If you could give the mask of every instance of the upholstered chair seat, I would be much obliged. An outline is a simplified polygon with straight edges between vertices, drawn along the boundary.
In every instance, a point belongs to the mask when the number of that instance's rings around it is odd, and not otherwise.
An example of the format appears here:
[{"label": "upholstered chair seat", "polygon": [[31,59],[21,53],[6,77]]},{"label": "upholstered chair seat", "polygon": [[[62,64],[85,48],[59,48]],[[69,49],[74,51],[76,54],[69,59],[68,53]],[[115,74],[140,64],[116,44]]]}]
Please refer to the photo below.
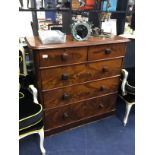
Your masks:
[{"label": "upholstered chair seat", "polygon": [[20,89],[19,98],[20,98],[19,103],[19,130],[21,131],[25,129],[35,125],[40,122],[41,122],[42,118],[42,112],[43,114],[42,106],[39,104],[35,104],[33,101],[33,97],[31,93],[29,91],[22,89],[21,91]]},{"label": "upholstered chair seat", "polygon": [[33,76],[27,75],[26,65],[25,60],[25,54],[24,49],[20,49],[19,52],[19,63],[20,61],[19,67],[20,71],[19,80],[19,139],[21,139],[32,134],[39,134],[40,138],[40,147],[42,154],[43,155],[45,155],[45,150],[43,145],[44,139],[44,128],[42,118],[43,120],[43,110],[42,105],[38,103],[37,94],[37,90],[34,86],[34,81]]}]

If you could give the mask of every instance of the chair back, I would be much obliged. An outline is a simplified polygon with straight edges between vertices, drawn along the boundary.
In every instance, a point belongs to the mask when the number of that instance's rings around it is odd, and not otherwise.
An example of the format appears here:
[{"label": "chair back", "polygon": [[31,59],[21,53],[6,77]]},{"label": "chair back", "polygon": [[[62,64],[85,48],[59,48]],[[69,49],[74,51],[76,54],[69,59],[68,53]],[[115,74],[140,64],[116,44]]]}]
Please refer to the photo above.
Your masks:
[{"label": "chair back", "polygon": [[23,47],[20,47],[19,50],[19,71],[20,75],[25,75],[26,77],[27,73],[26,63],[25,56],[25,51]]}]

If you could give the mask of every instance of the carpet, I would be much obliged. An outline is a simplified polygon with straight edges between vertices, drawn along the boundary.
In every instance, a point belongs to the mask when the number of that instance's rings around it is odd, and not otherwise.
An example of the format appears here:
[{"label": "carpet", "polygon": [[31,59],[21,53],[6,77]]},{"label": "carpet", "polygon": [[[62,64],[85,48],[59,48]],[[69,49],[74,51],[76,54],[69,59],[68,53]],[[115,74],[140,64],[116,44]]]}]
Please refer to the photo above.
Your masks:
[{"label": "carpet", "polygon": [[[46,155],[134,155],[135,153],[135,112],[134,107],[133,107],[129,116],[128,124],[125,128],[122,123],[123,117],[125,110],[125,104],[119,99],[118,98],[117,104],[117,108],[116,115],[111,116],[82,126],[53,135],[45,138],[44,144],[46,151]],[[20,140],[19,145],[19,154],[22,155],[40,155],[41,153],[39,147],[39,136],[37,135],[32,135]]]}]

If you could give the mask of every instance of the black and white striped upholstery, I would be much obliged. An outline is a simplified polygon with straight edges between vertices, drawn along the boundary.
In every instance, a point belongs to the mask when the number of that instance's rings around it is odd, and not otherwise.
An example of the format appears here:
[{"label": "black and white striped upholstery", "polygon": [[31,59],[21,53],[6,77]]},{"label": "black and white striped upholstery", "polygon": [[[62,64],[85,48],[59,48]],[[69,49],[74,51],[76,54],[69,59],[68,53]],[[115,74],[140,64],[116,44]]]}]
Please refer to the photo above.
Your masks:
[{"label": "black and white striped upholstery", "polygon": [[37,89],[33,86],[34,81],[32,77],[33,76],[27,75],[25,60],[24,54],[24,50],[22,49],[20,50],[19,51],[19,68],[20,72],[19,79],[19,86],[20,84],[19,91],[19,137],[20,139],[32,134],[36,134],[35,133],[39,134],[40,138],[40,147],[42,154],[43,155],[45,155],[45,150],[43,145],[44,137],[43,120],[43,110],[42,105],[38,103],[37,96]]}]

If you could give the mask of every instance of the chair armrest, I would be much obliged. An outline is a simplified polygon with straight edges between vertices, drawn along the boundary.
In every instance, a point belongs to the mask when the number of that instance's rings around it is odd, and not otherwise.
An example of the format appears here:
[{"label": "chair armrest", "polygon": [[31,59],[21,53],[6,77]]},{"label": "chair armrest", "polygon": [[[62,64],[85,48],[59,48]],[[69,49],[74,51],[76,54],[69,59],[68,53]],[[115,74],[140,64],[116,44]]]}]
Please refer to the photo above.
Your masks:
[{"label": "chair armrest", "polygon": [[34,85],[29,85],[29,89],[33,96],[33,102],[37,104],[39,104],[38,101],[37,96],[38,98],[38,92],[36,88],[35,89]]},{"label": "chair armrest", "polygon": [[124,69],[122,69],[122,73],[123,77],[121,87],[122,92],[122,96],[128,95],[127,94],[125,87],[127,82],[128,75],[128,72]]}]

